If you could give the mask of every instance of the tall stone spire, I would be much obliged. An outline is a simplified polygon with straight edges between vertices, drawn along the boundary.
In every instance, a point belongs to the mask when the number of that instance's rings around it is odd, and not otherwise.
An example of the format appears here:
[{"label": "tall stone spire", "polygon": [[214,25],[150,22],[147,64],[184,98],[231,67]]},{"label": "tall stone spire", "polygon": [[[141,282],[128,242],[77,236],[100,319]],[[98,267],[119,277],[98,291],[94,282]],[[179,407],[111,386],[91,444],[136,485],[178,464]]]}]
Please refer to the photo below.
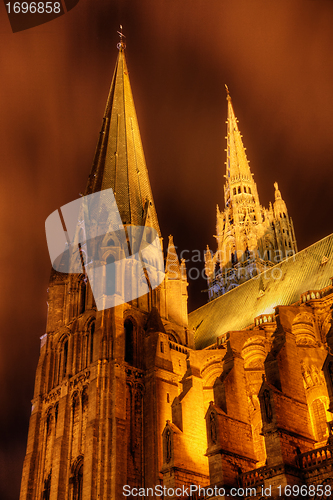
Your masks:
[{"label": "tall stone spire", "polygon": [[242,137],[238,127],[238,121],[235,115],[231,99],[228,88],[226,86],[227,92],[228,111],[227,128],[227,149],[226,172],[226,180],[227,178],[225,193],[225,202],[226,206],[230,203],[231,191],[231,184],[236,180],[240,180],[248,182],[252,182],[252,176],[246,154],[245,148],[243,144]]},{"label": "tall stone spire", "polygon": [[[92,196],[98,202],[83,204],[81,226],[76,238],[81,242],[73,256],[83,264],[87,255],[86,274],[80,269],[70,273],[53,271],[48,290],[48,310],[46,332],[42,339],[31,414],[27,449],[22,476],[20,500],[62,500],[119,499],[126,495],[124,487],[153,489],[160,481],[164,457],[162,435],[165,422],[172,414],[171,404],[178,391],[176,383],[181,363],[185,366],[188,349],[194,347],[193,333],[187,329],[187,284],[185,262],[179,262],[171,237],[168,253],[166,277],[162,271],[155,231],[160,232],[148,177],[125,59],[123,37],[120,32],[119,52],[105,111],[101,133],[85,195],[100,193],[106,196]],[[112,188],[123,224],[115,215],[114,199],[107,199]],[[202,476],[208,476],[207,463]],[[144,225],[147,231],[135,230]],[[194,474],[189,471],[187,483]],[[171,381],[164,386],[164,378]]]},{"label": "tall stone spire", "polygon": [[[276,185],[276,200],[273,208],[266,209],[260,205],[257,187],[250,169],[245,149],[234,111],[228,88],[227,93],[228,110],[227,129],[227,150],[225,184],[224,189],[225,209],[222,213],[217,207],[217,215],[216,236],[218,249],[213,258],[210,251],[206,252],[205,267],[208,283],[209,299],[213,298],[226,292],[275,264],[284,258],[297,251],[297,247],[292,222],[288,217],[287,208]],[[214,270],[218,264],[219,271]]]},{"label": "tall stone spire", "polygon": [[125,56],[125,44],[121,41],[118,45],[119,52],[113,77],[108,97],[99,139],[96,150],[92,168],[86,188],[85,195],[111,188],[114,193],[123,224],[128,225],[151,226],[161,235],[148,175],[134,103]]},{"label": "tall stone spire", "polygon": [[[229,90],[226,85],[227,93],[228,110],[227,129],[227,150],[226,168],[225,201],[225,206],[229,207],[235,195],[238,203],[241,195],[242,202],[259,205],[259,200],[256,185],[253,179],[246,153],[246,149],[243,144],[242,136],[238,126],[238,121],[235,115]],[[251,197],[246,196],[250,193]],[[246,194],[245,198],[242,193]]]}]

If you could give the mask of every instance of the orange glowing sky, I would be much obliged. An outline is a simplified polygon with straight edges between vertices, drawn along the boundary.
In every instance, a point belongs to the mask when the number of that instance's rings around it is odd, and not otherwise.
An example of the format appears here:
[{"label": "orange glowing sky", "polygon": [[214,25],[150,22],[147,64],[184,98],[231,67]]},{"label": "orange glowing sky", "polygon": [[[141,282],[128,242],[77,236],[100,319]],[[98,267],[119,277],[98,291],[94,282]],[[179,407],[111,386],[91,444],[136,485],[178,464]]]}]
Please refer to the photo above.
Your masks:
[{"label": "orange glowing sky", "polygon": [[[127,60],[153,193],[164,241],[171,233],[178,248],[204,251],[207,242],[214,251],[216,203],[223,207],[223,189],[226,106],[224,84],[228,84],[261,202],[266,207],[274,195],[273,183],[277,181],[294,222],[299,250],[332,232],[333,183],[333,3],[328,0],[181,0],[80,0],[79,4],[67,14],[47,24],[15,34],[11,32],[4,5],[0,3],[0,151],[2,180],[0,184],[1,269],[0,398],[0,499],[17,500],[40,337],[44,333],[46,317],[46,294],[50,265],[45,238],[44,223],[48,215],[62,205],[77,198],[85,186],[94,153],[116,57],[117,29],[122,23],[127,39]],[[190,283],[190,310],[205,302],[205,281]]]}]

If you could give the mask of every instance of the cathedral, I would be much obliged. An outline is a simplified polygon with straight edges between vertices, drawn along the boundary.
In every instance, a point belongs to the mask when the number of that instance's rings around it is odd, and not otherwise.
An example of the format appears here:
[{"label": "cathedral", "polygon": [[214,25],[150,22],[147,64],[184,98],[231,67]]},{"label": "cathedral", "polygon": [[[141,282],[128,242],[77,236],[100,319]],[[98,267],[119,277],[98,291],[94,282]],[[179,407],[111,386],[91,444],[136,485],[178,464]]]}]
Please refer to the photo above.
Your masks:
[{"label": "cathedral", "polygon": [[[333,234],[298,253],[293,224],[276,183],[274,204],[265,209],[260,204],[256,185],[250,170],[230,97],[228,92],[227,151],[224,212],[217,209],[217,253],[207,250],[205,266],[208,283],[209,303],[187,315],[187,280],[185,262],[180,262],[171,235],[166,252],[164,280],[156,287],[149,286],[146,293],[108,308],[100,308],[83,265],[82,272],[67,273],[52,269],[48,292],[48,320],[41,341],[19,500],[114,500],[142,498],[181,500],[217,499],[232,496],[237,499],[304,498],[331,499],[333,486],[333,284],[332,280]],[[154,229],[162,249],[162,238],[148,175],[125,57],[125,46],[122,38],[91,172],[87,184],[85,197],[111,188],[127,235],[135,225]],[[99,239],[96,258],[104,268],[121,258],[121,245],[107,228]],[[104,272],[98,300],[122,294],[122,280],[117,276],[111,286]],[[124,263],[124,280],[131,276],[132,260]]]}]

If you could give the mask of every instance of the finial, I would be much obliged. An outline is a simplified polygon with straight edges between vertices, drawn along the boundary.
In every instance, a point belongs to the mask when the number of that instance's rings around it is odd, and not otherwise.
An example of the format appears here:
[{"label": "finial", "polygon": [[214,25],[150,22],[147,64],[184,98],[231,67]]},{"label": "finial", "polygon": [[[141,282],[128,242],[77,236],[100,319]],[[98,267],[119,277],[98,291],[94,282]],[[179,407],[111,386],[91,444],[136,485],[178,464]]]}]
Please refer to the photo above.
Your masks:
[{"label": "finial", "polygon": [[122,31],[123,29],[122,25],[120,25],[120,31],[117,31],[118,34],[120,38],[120,42],[117,45],[117,47],[119,50],[127,48],[126,47],[126,45],[124,41],[123,42],[123,38],[126,38]]},{"label": "finial", "polygon": [[225,86],[227,94],[227,99],[231,97],[230,96],[229,90],[227,84],[225,84]]},{"label": "finial", "polygon": [[278,190],[278,184],[276,181],[274,184],[275,189]]}]

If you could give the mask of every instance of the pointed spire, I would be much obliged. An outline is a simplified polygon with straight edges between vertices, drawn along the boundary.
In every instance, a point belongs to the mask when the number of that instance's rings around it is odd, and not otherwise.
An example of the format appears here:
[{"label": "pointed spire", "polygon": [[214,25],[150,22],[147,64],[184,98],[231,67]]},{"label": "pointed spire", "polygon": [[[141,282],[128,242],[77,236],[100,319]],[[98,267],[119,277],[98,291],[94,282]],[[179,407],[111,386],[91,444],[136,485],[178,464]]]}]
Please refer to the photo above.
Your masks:
[{"label": "pointed spire", "polygon": [[169,234],[169,241],[167,253],[166,266],[166,273],[168,273],[168,278],[171,279],[181,279],[182,274],[180,265],[175,246],[174,247],[173,236]]},{"label": "pointed spire", "polygon": [[122,221],[126,225],[147,225],[152,227],[161,235],[148,175],[137,119],[124,52],[125,48],[124,37],[121,26],[120,41],[117,45],[119,52],[106,106],[103,122],[91,172],[89,177],[85,195],[111,188],[113,190]]},{"label": "pointed spire", "polygon": [[244,146],[242,141],[242,137],[238,127],[238,121],[235,115],[228,88],[226,85],[227,93],[228,109],[227,132],[227,171],[226,176],[228,180],[234,177],[242,176],[250,181],[252,177]]},{"label": "pointed spire", "polygon": [[275,200],[283,199],[282,198],[281,193],[278,187],[278,183],[276,182],[274,183],[275,193]]}]

